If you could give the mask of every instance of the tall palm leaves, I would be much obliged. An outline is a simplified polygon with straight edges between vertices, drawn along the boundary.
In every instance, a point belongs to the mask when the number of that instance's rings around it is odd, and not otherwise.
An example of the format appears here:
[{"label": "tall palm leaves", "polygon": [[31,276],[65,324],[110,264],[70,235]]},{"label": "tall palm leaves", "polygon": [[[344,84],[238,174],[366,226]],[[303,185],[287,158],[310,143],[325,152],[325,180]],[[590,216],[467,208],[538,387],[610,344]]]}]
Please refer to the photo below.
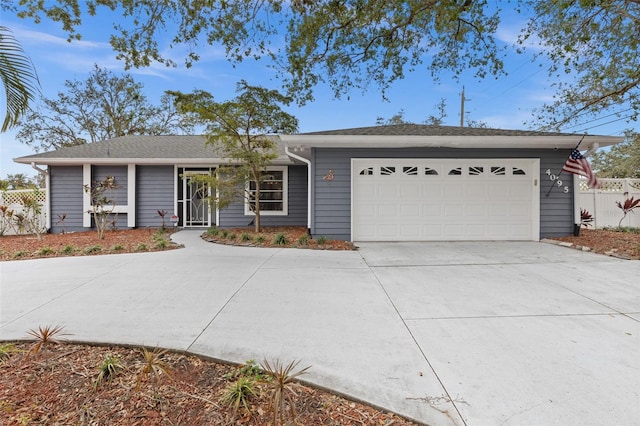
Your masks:
[{"label": "tall palm leaves", "polygon": [[33,65],[31,61],[13,35],[9,28],[0,25],[0,77],[5,90],[6,106],[6,114],[0,131],[3,132],[17,124],[21,116],[26,112],[30,101],[34,100],[36,95],[39,91],[39,81]]}]

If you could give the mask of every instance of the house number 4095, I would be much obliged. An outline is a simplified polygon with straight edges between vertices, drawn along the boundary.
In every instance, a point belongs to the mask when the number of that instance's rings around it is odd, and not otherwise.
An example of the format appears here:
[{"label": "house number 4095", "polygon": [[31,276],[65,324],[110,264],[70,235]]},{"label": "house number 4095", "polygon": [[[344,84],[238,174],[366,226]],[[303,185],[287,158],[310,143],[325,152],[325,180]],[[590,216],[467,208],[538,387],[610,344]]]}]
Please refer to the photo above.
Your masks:
[{"label": "house number 4095", "polygon": [[567,193],[569,192],[569,188],[570,187],[566,186],[563,187],[563,181],[559,179],[557,175],[553,174],[550,169],[546,169],[546,173],[549,177],[549,178],[553,183],[559,187],[563,188],[563,193]]}]

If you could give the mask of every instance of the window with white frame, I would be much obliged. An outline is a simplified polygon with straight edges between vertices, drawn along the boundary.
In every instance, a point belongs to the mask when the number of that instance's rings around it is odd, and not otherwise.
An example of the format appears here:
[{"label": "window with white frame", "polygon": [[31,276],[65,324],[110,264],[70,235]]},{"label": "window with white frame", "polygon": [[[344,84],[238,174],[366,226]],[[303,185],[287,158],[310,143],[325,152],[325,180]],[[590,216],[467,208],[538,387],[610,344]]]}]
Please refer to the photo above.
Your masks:
[{"label": "window with white frame", "polygon": [[[288,199],[287,195],[288,181],[288,167],[269,167],[266,172],[262,172],[265,178],[260,185],[260,214],[265,216],[272,215],[287,215],[288,211]],[[251,205],[255,205],[256,182],[251,180],[248,184],[249,199],[245,201],[245,215],[254,215]]]}]

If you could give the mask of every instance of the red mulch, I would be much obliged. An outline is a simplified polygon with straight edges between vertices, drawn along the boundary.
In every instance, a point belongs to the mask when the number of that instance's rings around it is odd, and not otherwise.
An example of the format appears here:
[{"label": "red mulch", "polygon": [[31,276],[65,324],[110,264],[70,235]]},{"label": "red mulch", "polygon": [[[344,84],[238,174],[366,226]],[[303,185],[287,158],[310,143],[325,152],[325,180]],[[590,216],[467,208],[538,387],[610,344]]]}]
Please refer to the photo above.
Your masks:
[{"label": "red mulch", "polygon": [[629,259],[640,259],[640,232],[625,232],[621,230],[611,229],[589,229],[581,228],[579,236],[569,236],[552,238],[552,239],[571,243],[577,248],[581,249],[585,247],[594,252],[603,254],[607,254]]}]

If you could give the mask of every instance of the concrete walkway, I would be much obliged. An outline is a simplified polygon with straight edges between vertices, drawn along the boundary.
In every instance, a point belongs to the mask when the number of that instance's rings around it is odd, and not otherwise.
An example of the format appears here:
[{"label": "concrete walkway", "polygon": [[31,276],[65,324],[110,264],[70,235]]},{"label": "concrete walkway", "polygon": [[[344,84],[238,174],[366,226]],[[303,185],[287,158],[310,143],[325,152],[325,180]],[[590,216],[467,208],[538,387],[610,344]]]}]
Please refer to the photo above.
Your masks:
[{"label": "concrete walkway", "polygon": [[366,243],[356,252],[244,248],[217,245],[201,241],[198,231],[181,231],[173,236],[185,249],[154,253],[0,262],[0,340],[24,338],[27,330],[42,325],[63,324],[74,340],[168,347],[240,363],[250,359],[302,359],[301,366],[312,365],[306,380],[432,425],[639,425],[640,413],[640,264],[541,243]]}]

